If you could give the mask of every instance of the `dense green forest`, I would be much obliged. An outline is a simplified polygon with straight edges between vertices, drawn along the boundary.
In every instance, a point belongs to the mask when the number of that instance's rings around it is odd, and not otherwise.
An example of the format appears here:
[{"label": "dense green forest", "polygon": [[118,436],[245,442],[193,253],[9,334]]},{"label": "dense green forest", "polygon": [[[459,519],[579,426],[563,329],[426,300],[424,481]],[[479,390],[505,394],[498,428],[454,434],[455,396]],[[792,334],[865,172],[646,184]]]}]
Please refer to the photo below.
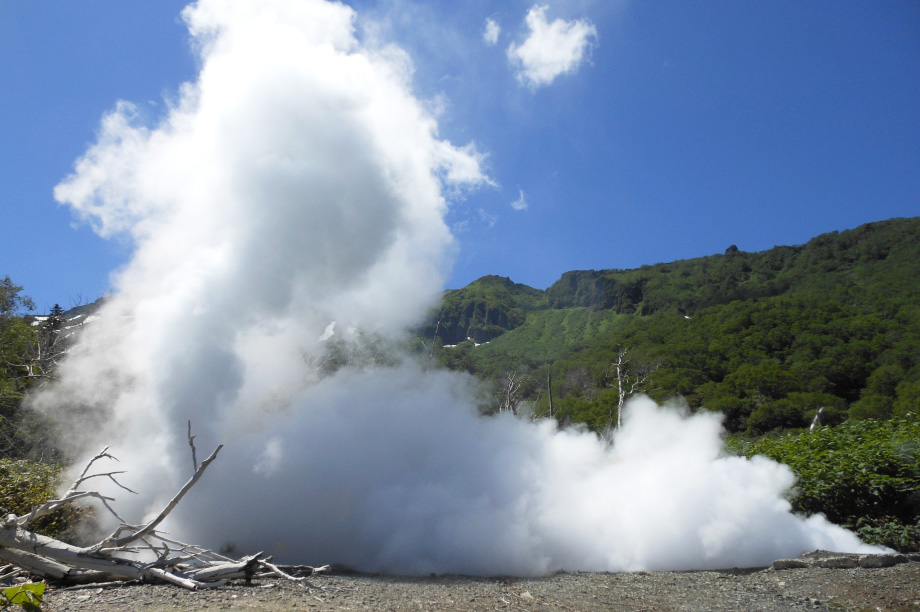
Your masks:
[{"label": "dense green forest", "polygon": [[821,235],[801,246],[783,246],[751,254],[731,247],[723,254],[626,270],[572,271],[543,292],[496,276],[483,277],[463,289],[445,292],[442,304],[419,331],[420,338],[435,339],[437,358],[448,368],[465,370],[495,383],[496,408],[511,375],[520,382],[519,401],[532,403],[537,414],[548,414],[551,390],[555,419],[582,422],[600,433],[615,418],[621,390],[644,392],[659,400],[681,397],[691,408],[723,411],[729,431],[756,434],[808,425],[820,408],[825,425],[852,419],[886,419],[916,410],[920,400],[920,217],[872,223],[851,230]]}]

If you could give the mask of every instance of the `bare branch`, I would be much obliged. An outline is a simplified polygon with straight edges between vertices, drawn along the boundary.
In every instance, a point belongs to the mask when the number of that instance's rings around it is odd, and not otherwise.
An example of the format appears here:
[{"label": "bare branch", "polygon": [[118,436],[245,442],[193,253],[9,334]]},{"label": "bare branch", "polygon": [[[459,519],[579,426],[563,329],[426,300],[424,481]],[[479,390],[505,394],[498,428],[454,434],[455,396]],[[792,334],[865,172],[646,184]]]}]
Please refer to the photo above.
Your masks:
[{"label": "bare branch", "polygon": [[196,454],[196,448],[194,442],[195,436],[192,435],[191,430],[191,420],[188,420],[188,443],[191,448],[192,457],[194,473],[198,471],[198,464]]},{"label": "bare branch", "polygon": [[17,519],[17,524],[23,527],[38,518],[52,513],[62,507],[81,499],[90,498],[98,499],[120,522],[124,522],[114,509],[107,503],[115,499],[103,495],[95,491],[80,491],[79,487],[87,481],[93,478],[104,477],[108,478],[119,487],[131,493],[137,493],[120,483],[114,476],[125,472],[123,471],[106,472],[87,474],[92,466],[98,461],[104,458],[112,459],[117,461],[116,457],[107,452],[110,447],[106,446],[102,451],[89,460],[81,473],[61,499],[50,500],[40,506],[33,508],[31,512]]},{"label": "bare branch", "polygon": [[[152,532],[156,526],[160,524],[178,503],[181,499],[194,485],[199,480],[201,476],[223,447],[223,445],[219,445],[211,455],[202,462],[200,466],[189,480],[160,513],[159,515],[133,534],[122,538],[118,538],[114,543],[115,546],[123,546]],[[108,542],[102,542],[108,544]]]},{"label": "bare branch", "polygon": [[124,472],[114,472],[99,474],[93,474],[87,477],[87,474],[96,461],[106,458],[118,461],[117,457],[108,453],[110,446],[105,446],[102,450],[87,463],[80,475],[70,487],[70,491],[76,491],[85,480],[102,475],[107,475],[120,473]]},{"label": "bare branch", "polygon": [[[112,477],[113,473],[89,474],[89,468],[99,459],[112,457],[107,448],[91,459],[69,492],[62,499],[51,500],[34,509],[30,514],[22,517],[11,515],[0,521],[0,575],[8,577],[21,570],[37,576],[53,578],[68,582],[106,581],[127,579],[160,581],[191,589],[220,586],[230,579],[243,578],[249,581],[258,571],[296,581],[301,580],[275,565],[261,553],[234,560],[201,547],[172,540],[155,530],[201,477],[208,465],[214,461],[223,446],[218,446],[212,454],[199,465],[191,478],[155,518],[142,526],[130,525],[118,516],[108,503],[114,500],[95,491],[82,491],[77,488],[89,478],[101,476]],[[108,538],[93,546],[82,548],[27,530],[23,525],[64,505],[87,499],[98,499],[121,523]],[[312,573],[328,570],[328,565],[318,568],[309,568]],[[18,568],[2,567],[2,563],[9,563]]]},{"label": "bare branch", "polygon": [[52,513],[58,509],[66,505],[82,499],[91,498],[98,499],[119,521],[124,522],[123,520],[108,503],[115,499],[103,495],[95,491],[82,491],[80,492],[74,492],[59,500],[51,500],[42,505],[35,508],[28,514],[20,517],[16,521],[19,526],[25,526],[38,518]]}]

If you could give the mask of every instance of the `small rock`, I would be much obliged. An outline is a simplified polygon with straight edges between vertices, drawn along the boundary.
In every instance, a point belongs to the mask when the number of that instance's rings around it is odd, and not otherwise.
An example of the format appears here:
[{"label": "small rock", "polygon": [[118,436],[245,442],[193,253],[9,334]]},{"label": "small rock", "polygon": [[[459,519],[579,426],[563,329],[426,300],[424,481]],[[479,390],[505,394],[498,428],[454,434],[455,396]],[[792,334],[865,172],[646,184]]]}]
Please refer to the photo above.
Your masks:
[{"label": "small rock", "polygon": [[528,601],[531,601],[535,598],[527,591],[525,591],[520,594],[521,598]]},{"label": "small rock", "polygon": [[859,561],[857,557],[849,556],[840,556],[836,557],[832,557],[815,560],[814,565],[818,567],[836,569],[846,569],[858,567]]},{"label": "small rock", "polygon": [[889,567],[910,561],[907,556],[898,554],[867,554],[859,557],[858,562],[858,566],[862,568],[881,568]]},{"label": "small rock", "polygon": [[772,566],[774,570],[783,570],[805,568],[810,567],[809,563],[800,559],[781,559],[773,562]]}]

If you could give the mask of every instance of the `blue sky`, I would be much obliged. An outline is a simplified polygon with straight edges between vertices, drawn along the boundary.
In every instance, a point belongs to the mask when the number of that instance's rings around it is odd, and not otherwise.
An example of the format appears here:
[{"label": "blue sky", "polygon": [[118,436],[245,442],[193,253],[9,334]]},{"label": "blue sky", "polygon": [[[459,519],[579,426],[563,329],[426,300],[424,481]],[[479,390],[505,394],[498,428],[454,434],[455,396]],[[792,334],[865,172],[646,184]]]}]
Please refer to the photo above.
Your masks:
[{"label": "blue sky", "polygon": [[[885,218],[920,215],[920,4],[913,2],[679,2],[586,0],[429,2],[353,1],[361,37],[377,37],[406,49],[415,64],[415,95],[440,108],[440,136],[460,146],[474,141],[494,182],[454,203],[447,218],[457,241],[456,261],[447,288],[460,287],[485,274],[497,274],[543,289],[568,270],[632,267],[723,252],[731,243],[748,252],[804,242],[815,235]],[[54,199],[53,188],[72,172],[74,163],[95,140],[101,116],[121,100],[133,101],[150,124],[163,114],[181,83],[196,78],[196,64],[180,14],[185,2],[33,2],[0,0],[0,236],[0,276],[8,275],[35,299],[39,310],[94,299],[109,289],[108,274],[129,258],[132,246],[124,241],[99,238]],[[534,30],[526,19],[536,5],[546,27],[581,28],[583,45],[569,69],[536,83],[521,74],[526,64],[512,59],[508,48],[522,49]],[[499,27],[492,44],[482,37],[489,19]]]}]

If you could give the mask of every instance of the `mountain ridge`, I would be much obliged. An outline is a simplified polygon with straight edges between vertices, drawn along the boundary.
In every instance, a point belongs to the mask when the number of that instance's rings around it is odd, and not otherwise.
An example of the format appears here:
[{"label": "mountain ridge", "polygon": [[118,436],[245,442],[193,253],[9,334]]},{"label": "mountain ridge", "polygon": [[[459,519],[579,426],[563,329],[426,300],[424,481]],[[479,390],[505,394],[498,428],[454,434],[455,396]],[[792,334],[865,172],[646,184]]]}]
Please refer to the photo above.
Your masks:
[{"label": "mountain ridge", "polygon": [[885,418],[908,405],[920,408],[920,278],[920,217],[891,219],[818,236],[799,246],[782,246],[751,254],[730,247],[725,253],[631,269],[571,270],[544,291],[500,277],[484,276],[462,289],[446,291],[441,304],[418,331],[421,338],[438,339],[438,358],[446,367],[467,371],[496,384],[510,371],[529,373],[530,382],[521,392],[540,411],[547,396],[547,375],[559,382],[553,390],[562,408],[571,404],[571,418],[599,429],[609,417],[610,367],[619,349],[627,346],[637,360],[667,364],[655,373],[648,391],[659,400],[680,396],[695,410],[704,407],[724,411],[729,429],[759,431],[773,426],[800,426],[822,406],[827,418],[838,422],[848,416]]},{"label": "mountain ridge", "polygon": [[[641,308],[641,314],[651,314],[665,306],[674,306],[686,314],[703,307],[743,299],[770,297],[787,293],[797,281],[801,281],[801,272],[787,270],[799,259],[822,262],[821,274],[850,272],[856,260],[885,260],[904,237],[913,238],[920,236],[920,217],[892,219],[864,224],[853,229],[822,234],[801,245],[774,247],[765,251],[747,252],[731,247],[721,254],[647,265],[631,269],[574,270],[563,273],[559,279],[544,290],[517,283],[506,277],[488,275],[475,280],[464,288],[446,291],[436,321],[442,322],[438,334],[446,344],[455,344],[470,337],[480,343],[489,341],[502,334],[495,327],[508,331],[520,324],[520,316],[497,312],[505,308],[524,313],[545,308],[560,309],[579,307],[614,310],[620,314],[630,314]],[[676,293],[677,300],[665,300],[660,288],[664,278],[673,272],[682,277],[669,283],[670,294]],[[702,296],[688,295],[699,283],[708,288]],[[498,297],[485,288],[500,285],[506,294]],[[456,316],[455,303],[463,302],[466,318]],[[896,230],[898,241],[884,240],[891,229]],[[421,334],[430,328],[432,316],[421,330]],[[519,303],[517,298],[526,293],[526,303]],[[837,267],[833,265],[836,256],[842,256]],[[499,297],[497,302],[484,299]],[[513,304],[506,304],[509,298],[515,300]]]}]

